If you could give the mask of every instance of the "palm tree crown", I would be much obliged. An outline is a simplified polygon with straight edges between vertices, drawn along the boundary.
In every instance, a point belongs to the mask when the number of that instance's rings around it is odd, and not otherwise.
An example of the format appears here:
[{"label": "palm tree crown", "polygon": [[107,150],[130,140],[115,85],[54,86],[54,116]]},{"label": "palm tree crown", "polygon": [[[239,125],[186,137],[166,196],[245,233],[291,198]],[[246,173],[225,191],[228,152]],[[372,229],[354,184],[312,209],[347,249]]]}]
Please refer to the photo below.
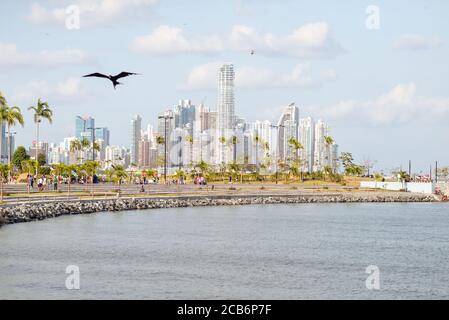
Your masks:
[{"label": "palm tree crown", "polygon": [[39,98],[36,106],[32,106],[28,108],[28,110],[32,110],[35,112],[34,115],[34,122],[37,123],[41,122],[41,119],[47,119],[51,125],[53,118],[53,112],[50,108],[47,102],[43,101]]}]

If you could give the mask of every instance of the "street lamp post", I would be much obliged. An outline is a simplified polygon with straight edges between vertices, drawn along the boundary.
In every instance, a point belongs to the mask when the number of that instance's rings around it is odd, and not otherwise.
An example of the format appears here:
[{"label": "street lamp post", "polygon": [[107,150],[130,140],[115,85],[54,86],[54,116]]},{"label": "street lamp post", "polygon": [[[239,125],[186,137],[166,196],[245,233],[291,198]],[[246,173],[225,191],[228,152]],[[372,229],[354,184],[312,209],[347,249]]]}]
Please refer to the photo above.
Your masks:
[{"label": "street lamp post", "polygon": [[167,113],[166,113],[162,116],[157,117],[160,119],[164,119],[164,181],[166,184],[167,178],[167,121],[174,118],[174,117]]}]

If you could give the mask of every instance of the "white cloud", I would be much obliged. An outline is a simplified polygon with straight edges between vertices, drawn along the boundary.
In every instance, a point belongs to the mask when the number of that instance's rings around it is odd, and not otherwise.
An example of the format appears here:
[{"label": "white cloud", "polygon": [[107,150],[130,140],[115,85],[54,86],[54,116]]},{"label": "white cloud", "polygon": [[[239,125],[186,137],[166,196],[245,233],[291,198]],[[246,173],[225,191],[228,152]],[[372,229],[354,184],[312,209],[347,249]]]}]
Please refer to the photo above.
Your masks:
[{"label": "white cloud", "polygon": [[76,49],[66,49],[54,51],[47,50],[43,50],[39,52],[28,52],[19,50],[15,44],[8,44],[0,43],[0,68],[17,67],[50,67],[66,65],[77,65],[85,63],[89,60],[86,54],[82,50]]},{"label": "white cloud", "polygon": [[69,78],[57,83],[49,83],[45,81],[32,81],[15,89],[14,93],[11,100],[20,103],[28,103],[33,101],[40,97],[45,98],[45,100],[54,101],[72,102],[76,97],[76,101],[85,96],[85,90],[81,86],[79,78]]},{"label": "white cloud", "polygon": [[50,4],[46,6],[36,3],[31,6],[31,12],[29,16],[29,20],[36,24],[41,24],[56,23],[65,26],[65,19],[67,18],[66,7],[74,5],[79,8],[80,14],[81,27],[89,27],[101,25],[113,22],[117,22],[117,19],[134,14],[132,13],[140,14],[142,9],[149,7],[155,4],[158,0],[69,0],[58,1],[58,6],[53,6],[54,0]]},{"label": "white cloud", "polygon": [[144,36],[136,37],[132,45],[133,49],[140,52],[155,54],[187,53],[209,53],[218,52],[224,49],[224,45],[221,39],[216,36],[208,36],[190,37],[185,34],[182,29],[168,26],[158,26],[151,34]]},{"label": "white cloud", "polygon": [[353,100],[343,101],[331,106],[323,107],[316,106],[308,108],[308,111],[313,113],[318,116],[329,118],[337,118],[378,125],[386,125],[396,123],[407,123],[414,120],[420,121],[427,120],[449,115],[449,97],[429,97],[417,95],[416,83],[408,83],[406,84],[399,84],[386,93],[374,99],[366,101],[355,101]]},{"label": "white cloud", "polygon": [[[326,81],[331,80],[326,76],[312,75],[309,62],[308,63],[298,64],[289,72],[283,73],[279,73],[267,68],[262,68],[251,66],[243,66],[235,68],[235,86],[239,88],[281,88],[290,87],[301,88],[321,85]],[[186,90],[207,89],[216,89],[218,81],[218,71],[223,62],[213,62],[194,67],[189,74],[185,83],[182,88]],[[333,75],[336,76],[334,71]]]},{"label": "white cloud", "polygon": [[407,34],[402,36],[395,42],[394,47],[398,49],[405,50],[423,50],[435,48],[442,46],[442,40],[437,37],[425,37],[421,35],[413,34]]},{"label": "white cloud", "polygon": [[242,51],[248,53],[253,50],[257,54],[269,56],[279,55],[307,59],[333,58],[343,51],[339,43],[333,38],[326,22],[317,22],[304,25],[284,36],[279,36],[269,33],[260,33],[253,28],[242,25],[238,25],[234,26],[228,35],[217,35],[213,34],[198,36],[185,33],[182,29],[169,26],[160,26],[147,35],[136,37],[132,44],[132,48],[136,51],[152,54],[166,54],[199,53],[207,54],[214,53],[219,53],[223,51]]}]

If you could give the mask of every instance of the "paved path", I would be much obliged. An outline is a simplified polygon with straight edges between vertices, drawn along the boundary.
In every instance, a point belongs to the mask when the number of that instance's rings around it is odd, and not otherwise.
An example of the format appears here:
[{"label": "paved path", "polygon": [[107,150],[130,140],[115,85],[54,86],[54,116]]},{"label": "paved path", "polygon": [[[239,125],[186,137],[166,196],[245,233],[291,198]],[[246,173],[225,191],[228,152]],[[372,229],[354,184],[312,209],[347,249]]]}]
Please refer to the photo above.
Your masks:
[{"label": "paved path", "polygon": [[[325,186],[298,186],[278,184],[223,184],[200,186],[192,184],[182,185],[173,185],[155,184],[145,185],[145,192],[140,192],[141,185],[137,185],[123,184],[120,188],[122,196],[179,196],[202,195],[216,195],[225,194],[233,195],[240,194],[244,195],[249,194],[259,195],[270,194],[307,194],[324,188],[343,189],[341,185],[330,184]],[[15,203],[44,201],[54,201],[68,199],[73,200],[91,198],[92,190],[96,198],[105,197],[116,197],[118,186],[114,184],[105,184],[85,185],[74,184],[70,186],[71,192],[69,196],[68,189],[68,185],[58,185],[59,192],[52,191],[52,187],[48,190],[40,192],[35,188],[30,190],[29,195],[26,184],[12,184],[4,186],[4,203]]]}]

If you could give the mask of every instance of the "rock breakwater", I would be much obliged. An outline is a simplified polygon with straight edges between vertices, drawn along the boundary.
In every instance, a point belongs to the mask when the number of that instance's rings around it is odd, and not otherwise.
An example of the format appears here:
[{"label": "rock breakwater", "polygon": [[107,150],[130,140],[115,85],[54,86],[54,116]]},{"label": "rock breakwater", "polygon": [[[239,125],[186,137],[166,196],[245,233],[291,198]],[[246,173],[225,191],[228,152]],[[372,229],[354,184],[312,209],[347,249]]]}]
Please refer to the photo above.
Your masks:
[{"label": "rock breakwater", "polygon": [[100,212],[111,212],[131,210],[138,210],[187,207],[222,206],[261,204],[328,203],[408,202],[431,202],[436,201],[435,197],[429,195],[406,193],[361,193],[357,194],[347,193],[340,193],[336,194],[316,194],[294,195],[224,195],[220,196],[214,195],[155,198],[127,198],[92,200],[85,200],[50,202],[45,202],[29,204],[6,205],[0,208],[0,224],[7,224],[36,221],[66,215],[71,215],[88,214]]}]

